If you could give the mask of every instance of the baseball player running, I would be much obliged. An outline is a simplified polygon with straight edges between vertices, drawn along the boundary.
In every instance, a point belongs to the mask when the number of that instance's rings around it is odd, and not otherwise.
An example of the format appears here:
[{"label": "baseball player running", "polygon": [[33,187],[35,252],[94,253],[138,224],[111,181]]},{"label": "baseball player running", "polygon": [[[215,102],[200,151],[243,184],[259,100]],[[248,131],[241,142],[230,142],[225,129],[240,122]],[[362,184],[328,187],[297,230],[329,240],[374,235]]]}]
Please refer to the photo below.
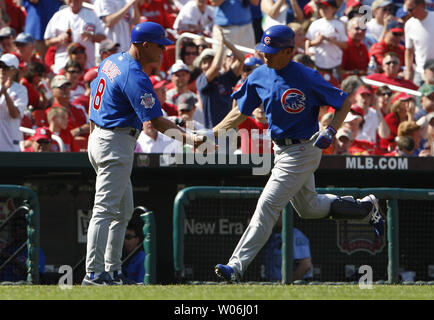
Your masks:
[{"label": "baseball player running", "polygon": [[86,274],[81,285],[134,284],[121,273],[121,256],[126,228],[133,212],[133,193],[130,178],[132,170],[136,141],[144,122],[150,120],[155,128],[163,133],[168,129],[176,130],[180,140],[198,145],[204,137],[196,135],[189,135],[181,128],[162,116],[161,106],[153,90],[151,82],[142,69],[146,64],[160,61],[164,46],[172,43],[167,37],[163,27],[154,22],[144,22],[135,26],[131,32],[131,45],[129,51],[112,55],[101,62],[97,77],[91,84],[90,114],[91,126],[88,148],[89,159],[97,174],[93,212],[88,229],[87,241]]},{"label": "baseball player running", "polygon": [[[361,199],[355,199],[350,196],[338,197],[331,194],[317,194],[315,189],[314,172],[319,165],[322,153],[321,149],[326,148],[331,144],[333,137],[345,118],[351,105],[346,93],[332,86],[322,78],[318,72],[295,62],[291,61],[296,51],[294,47],[294,31],[283,24],[270,27],[264,32],[261,42],[255,49],[264,53],[265,64],[255,69],[243,84],[241,88],[232,95],[238,105],[213,129],[213,135],[218,135],[218,131],[237,127],[262,103],[267,117],[271,134],[274,144],[275,160],[271,175],[259,199],[253,217],[235,249],[227,265],[217,264],[214,269],[217,275],[229,281],[240,281],[249,265],[266,242],[282,210],[290,200],[300,217],[308,219],[317,219],[329,217],[335,219],[356,219],[368,221],[374,226],[377,235],[383,235],[384,222],[379,210],[378,201],[374,195],[369,195]],[[333,106],[336,110],[333,120],[325,130],[319,131],[318,119],[319,109],[323,104]]]}]

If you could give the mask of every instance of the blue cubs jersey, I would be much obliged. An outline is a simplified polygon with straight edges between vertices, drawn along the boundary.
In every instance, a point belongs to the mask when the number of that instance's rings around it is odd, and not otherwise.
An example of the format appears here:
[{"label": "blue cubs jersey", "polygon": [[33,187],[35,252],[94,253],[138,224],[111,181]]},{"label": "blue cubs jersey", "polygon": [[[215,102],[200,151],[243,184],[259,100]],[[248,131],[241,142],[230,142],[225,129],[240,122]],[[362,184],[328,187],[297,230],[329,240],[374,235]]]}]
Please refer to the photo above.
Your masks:
[{"label": "blue cubs jersey", "polygon": [[131,259],[128,264],[129,265],[124,266],[124,271],[127,273],[127,277],[132,280],[138,283],[144,282],[145,272],[145,261],[146,255],[144,251],[143,250],[139,250]]},{"label": "blue cubs jersey", "polygon": [[276,70],[263,65],[255,69],[249,76],[238,91],[234,92],[232,96],[237,102],[239,110],[246,115],[251,115],[252,111],[262,103],[267,117],[270,132],[273,139],[285,138],[302,139],[308,139],[319,130],[319,123],[318,119],[320,106],[327,105],[339,110],[347,96],[345,92],[332,86],[316,71],[301,64],[291,61],[286,67],[280,70]]},{"label": "blue cubs jersey", "polygon": [[[282,236],[280,232],[278,233],[272,233],[265,247],[264,258],[265,276],[267,280],[275,281],[282,279],[281,271],[282,267]],[[312,259],[310,249],[310,243],[308,238],[298,229],[294,227],[293,230],[293,270],[295,270],[301,260],[307,258]],[[303,277],[304,279],[313,277],[312,269],[309,269]]]},{"label": "blue cubs jersey", "polygon": [[147,75],[143,72],[140,64],[126,52],[122,52],[113,55],[102,61],[98,69],[98,74],[96,78],[91,84],[90,119],[99,126],[104,128],[125,127],[132,127],[141,130],[143,122],[163,115],[160,103],[156,96],[151,83]]}]

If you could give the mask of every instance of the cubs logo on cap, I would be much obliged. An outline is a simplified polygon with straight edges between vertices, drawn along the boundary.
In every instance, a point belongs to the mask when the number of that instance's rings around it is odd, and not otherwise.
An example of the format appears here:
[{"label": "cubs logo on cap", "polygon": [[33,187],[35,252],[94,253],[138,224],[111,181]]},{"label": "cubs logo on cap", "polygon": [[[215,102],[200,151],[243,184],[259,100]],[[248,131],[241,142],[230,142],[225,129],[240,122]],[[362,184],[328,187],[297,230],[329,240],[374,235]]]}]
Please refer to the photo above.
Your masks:
[{"label": "cubs logo on cap", "polygon": [[266,53],[273,54],[278,52],[286,48],[293,48],[295,45],[294,35],[294,31],[289,27],[285,25],[276,25],[267,29],[264,33],[262,37],[261,43],[257,44],[256,50]]},{"label": "cubs logo on cap", "polygon": [[267,45],[270,45],[271,41],[271,38],[268,36],[267,35],[264,39],[264,43]]}]

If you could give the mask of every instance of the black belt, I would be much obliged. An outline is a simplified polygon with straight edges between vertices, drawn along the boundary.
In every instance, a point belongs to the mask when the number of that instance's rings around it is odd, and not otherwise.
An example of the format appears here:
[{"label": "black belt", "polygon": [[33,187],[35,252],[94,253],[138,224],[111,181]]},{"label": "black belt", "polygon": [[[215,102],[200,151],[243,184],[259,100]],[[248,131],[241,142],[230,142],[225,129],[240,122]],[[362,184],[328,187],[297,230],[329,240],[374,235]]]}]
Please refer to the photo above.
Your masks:
[{"label": "black belt", "polygon": [[297,144],[299,144],[303,141],[299,139],[283,138],[279,138],[281,139],[273,139],[273,142],[279,146],[287,146]]},{"label": "black belt", "polygon": [[127,128],[118,127],[108,128],[101,127],[97,125],[95,126],[97,126],[101,128],[114,131],[118,130],[119,131],[124,131],[128,134],[134,137],[136,137],[139,133],[141,131],[135,128],[132,128],[126,132],[127,130]]}]

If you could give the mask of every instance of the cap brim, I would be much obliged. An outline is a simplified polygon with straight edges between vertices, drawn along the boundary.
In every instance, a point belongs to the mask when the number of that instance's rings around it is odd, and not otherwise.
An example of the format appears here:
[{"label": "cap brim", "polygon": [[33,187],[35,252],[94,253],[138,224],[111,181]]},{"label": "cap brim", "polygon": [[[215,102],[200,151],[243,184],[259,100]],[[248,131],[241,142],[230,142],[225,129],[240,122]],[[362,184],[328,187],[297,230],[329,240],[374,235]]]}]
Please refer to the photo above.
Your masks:
[{"label": "cap brim", "polygon": [[169,45],[173,44],[173,41],[170,40],[166,38],[163,38],[159,39],[151,41],[152,42],[162,45]]},{"label": "cap brim", "polygon": [[400,28],[393,28],[389,29],[389,31],[394,32],[400,33],[404,33],[404,29]]},{"label": "cap brim", "polygon": [[261,43],[257,45],[256,48],[257,51],[266,53],[271,54],[277,53],[283,49],[284,48],[274,48],[266,45],[262,43]]}]

